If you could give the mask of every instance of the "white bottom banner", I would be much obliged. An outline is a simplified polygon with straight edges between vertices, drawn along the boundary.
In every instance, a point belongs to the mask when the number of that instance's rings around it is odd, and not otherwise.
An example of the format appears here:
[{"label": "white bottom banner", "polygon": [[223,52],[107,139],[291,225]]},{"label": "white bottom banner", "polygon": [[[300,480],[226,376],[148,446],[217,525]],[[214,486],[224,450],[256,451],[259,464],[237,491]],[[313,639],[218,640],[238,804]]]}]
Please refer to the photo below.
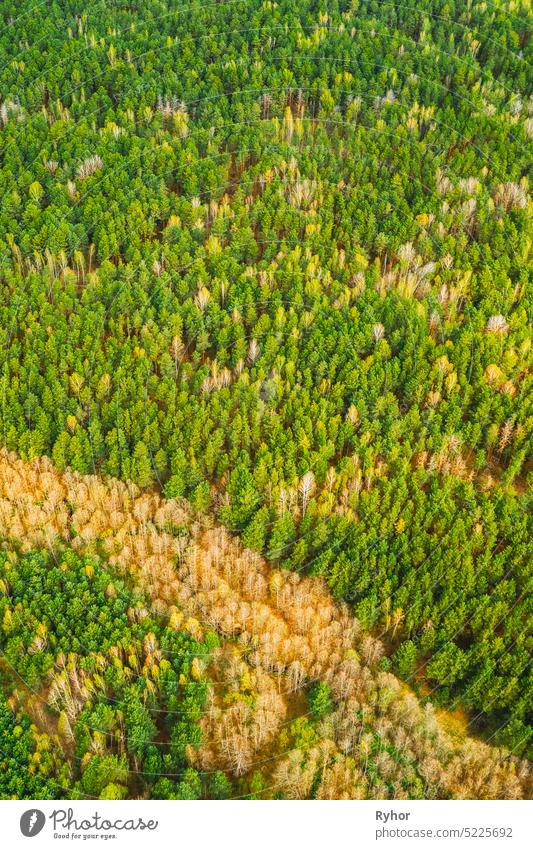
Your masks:
[{"label": "white bottom banner", "polygon": [[236,849],[242,847],[257,849],[283,849],[287,847],[361,849],[368,847],[404,847],[426,849],[430,847],[511,847],[523,849],[533,846],[531,819],[533,813],[531,803],[520,801],[424,801],[390,802],[362,801],[276,802],[254,801],[217,802],[123,801],[85,801],[0,801],[1,830],[0,845],[2,849],[30,845],[36,849],[68,844],[126,847],[184,847],[198,849]]}]

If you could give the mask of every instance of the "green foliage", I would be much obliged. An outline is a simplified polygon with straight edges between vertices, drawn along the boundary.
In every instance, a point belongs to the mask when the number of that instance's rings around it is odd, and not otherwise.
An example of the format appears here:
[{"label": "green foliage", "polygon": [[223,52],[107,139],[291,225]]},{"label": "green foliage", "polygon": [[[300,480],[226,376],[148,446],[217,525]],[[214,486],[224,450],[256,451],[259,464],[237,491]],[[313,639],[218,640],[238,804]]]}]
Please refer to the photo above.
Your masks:
[{"label": "green foliage", "polygon": [[242,535],[242,542],[244,546],[260,553],[263,553],[268,527],[268,522],[269,514],[267,508],[261,508],[256,512],[244,531]]},{"label": "green foliage", "polygon": [[[80,784],[82,791],[89,796],[98,798],[109,790],[109,787],[118,786],[120,794],[117,798],[122,798],[122,793],[128,780],[128,763],[124,755],[120,758],[114,755],[96,756],[91,758],[83,773]],[[100,798],[110,798],[107,794]]]},{"label": "green foliage", "polygon": [[333,703],[330,686],[325,682],[320,682],[312,687],[309,696],[310,710],[313,717],[317,720],[321,719],[333,710]]},{"label": "green foliage", "polygon": [[[470,708],[480,728],[520,753],[526,750],[533,688],[531,669],[531,550],[527,491],[531,432],[530,252],[532,235],[529,193],[531,10],[525,5],[433,0],[404,5],[361,0],[320,5],[313,0],[195,4],[184,14],[180,3],[84,4],[70,0],[35,13],[31,1],[1,3],[0,138],[0,429],[2,444],[26,459],[47,453],[59,468],[114,475],[144,487],[161,486],[168,498],[187,496],[199,512],[211,509],[251,547],[285,566],[323,577],[336,597],[348,601],[365,626],[387,634],[395,669],[409,681],[421,668],[442,703]],[[127,611],[138,603],[123,585],[113,599],[105,595],[104,576],[88,579],[74,553],[59,566],[32,554],[9,575],[25,616],[3,595],[0,604],[4,657],[33,689],[53,673],[58,654],[79,656],[87,676],[99,675],[97,655],[116,648],[119,662],[107,665],[99,692],[112,693],[119,706],[111,716],[96,699],[84,705],[73,732],[80,758],[92,743],[80,722],[96,722],[112,735],[125,723],[128,763],[136,769],[160,733],[168,734],[168,761],[182,766],[186,745],[198,745],[198,703],[178,686],[191,643],[152,618],[131,622]],[[157,691],[124,675],[150,632],[178,658],[160,671]],[[170,713],[184,699],[187,719],[161,729],[155,711],[161,697]],[[160,791],[189,798],[197,795],[196,780]],[[97,792],[121,792],[112,779]]]},{"label": "green foliage", "polygon": [[221,800],[230,798],[233,792],[231,783],[227,777],[223,772],[218,771],[213,774],[210,780],[208,788],[208,798]]},{"label": "green foliage", "polygon": [[[3,697],[0,695],[0,799],[51,799],[64,798],[65,790],[61,781],[54,778],[54,769],[53,756],[49,749],[44,751],[44,756],[37,752],[37,743],[36,736],[32,731],[29,719],[23,715],[14,715],[9,709]],[[63,769],[63,779],[67,787],[68,775]]]},{"label": "green foliage", "polygon": [[260,498],[252,475],[246,467],[239,465],[232,471],[227,489],[231,505],[222,509],[221,514],[222,518],[229,526],[239,530],[250,520],[259,504]]},{"label": "green foliage", "polygon": [[405,679],[410,679],[415,672],[417,665],[418,653],[415,645],[412,640],[408,640],[399,647],[394,656],[395,666],[400,676]]},{"label": "green foliage", "polygon": [[[206,698],[206,683],[189,679],[193,657],[207,657],[212,647],[196,642],[187,633],[171,630],[162,616],[148,616],[147,600],[108,573],[100,561],[65,550],[57,561],[50,553],[35,552],[19,556],[0,552],[0,579],[10,592],[0,597],[0,648],[13,674],[5,685],[13,689],[22,678],[38,693],[45,687],[49,706],[56,721],[61,744],[69,750],[73,743],[74,757],[65,759],[62,752],[38,736],[33,741],[27,718],[17,722],[0,701],[5,769],[5,796],[56,798],[58,793],[73,797],[120,798],[143,791],[157,798],[159,777],[187,770],[187,779],[172,788],[173,798],[196,798],[203,793],[200,778],[187,764],[186,749],[201,745],[199,723]],[[18,780],[14,766],[17,757],[27,770]]]}]

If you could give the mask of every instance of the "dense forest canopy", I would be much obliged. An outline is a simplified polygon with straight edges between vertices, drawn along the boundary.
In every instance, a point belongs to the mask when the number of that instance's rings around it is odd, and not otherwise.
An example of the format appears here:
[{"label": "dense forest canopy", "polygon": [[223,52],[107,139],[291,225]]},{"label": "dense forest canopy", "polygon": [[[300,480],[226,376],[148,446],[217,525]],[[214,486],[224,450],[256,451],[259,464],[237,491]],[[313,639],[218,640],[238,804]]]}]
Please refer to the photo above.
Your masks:
[{"label": "dense forest canopy", "polygon": [[[228,0],[224,2],[50,2],[2,2],[0,6],[0,421],[1,446],[29,463],[46,454],[59,472],[108,475],[189,503],[197,521],[221,523],[279,569],[324,580],[333,594],[384,647],[379,670],[412,686],[421,700],[467,714],[469,730],[523,758],[531,752],[532,547],[528,488],[531,481],[531,142],[533,135],[531,12],[529,2],[326,0]],[[230,785],[232,768],[195,770],[191,725],[160,724],[153,714],[168,710],[172,680],[189,674],[188,652],[212,652],[211,637],[170,636],[163,609],[132,626],[127,581],[110,601],[104,586],[114,565],[95,552],[65,551],[66,574],[50,561],[44,540],[30,553],[6,555],[6,594],[25,610],[28,631],[3,623],[5,698],[0,715],[11,758],[27,762],[40,732],[19,704],[8,705],[13,681],[48,691],[61,654],[92,676],[96,655],[128,642],[140,658],[148,633],[154,635],[154,651],[176,655],[154,688],[122,672],[61,732],[75,768],[62,772],[60,749],[46,749],[46,769],[22,788],[13,774],[5,795],[60,793],[192,796],[262,795],[270,779],[255,773]],[[304,685],[308,727],[291,729],[284,746],[310,747],[341,695]],[[84,722],[129,740],[128,705],[141,742],[102,746],[83,735]],[[40,647],[30,623],[41,619],[55,593],[61,601],[46,625],[60,630]],[[192,717],[206,710],[212,667],[187,704]],[[436,792],[410,774],[401,791],[416,797]],[[143,778],[146,759],[157,774],[188,772],[184,780]],[[347,784],[379,799],[382,778],[371,792],[352,776]],[[84,615],[61,633],[70,604]],[[25,536],[10,523],[5,548]],[[307,796],[328,797],[311,776]],[[171,741],[164,757],[152,750],[158,740]],[[275,793],[291,795],[279,777]]]},{"label": "dense forest canopy", "polygon": [[[0,535],[10,542],[1,570],[3,679],[9,698],[6,706],[17,716],[17,732],[8,713],[3,766],[6,794],[44,782],[43,792],[92,797],[233,798],[401,799],[414,798],[522,798],[531,796],[533,774],[527,761],[471,737],[472,722],[462,711],[440,712],[390,672],[384,644],[364,629],[347,606],[334,601],[323,580],[273,566],[183,499],[168,499],[114,479],[58,471],[47,457],[28,463],[2,450],[0,468]],[[24,756],[22,777],[12,767],[18,751]]]}]

